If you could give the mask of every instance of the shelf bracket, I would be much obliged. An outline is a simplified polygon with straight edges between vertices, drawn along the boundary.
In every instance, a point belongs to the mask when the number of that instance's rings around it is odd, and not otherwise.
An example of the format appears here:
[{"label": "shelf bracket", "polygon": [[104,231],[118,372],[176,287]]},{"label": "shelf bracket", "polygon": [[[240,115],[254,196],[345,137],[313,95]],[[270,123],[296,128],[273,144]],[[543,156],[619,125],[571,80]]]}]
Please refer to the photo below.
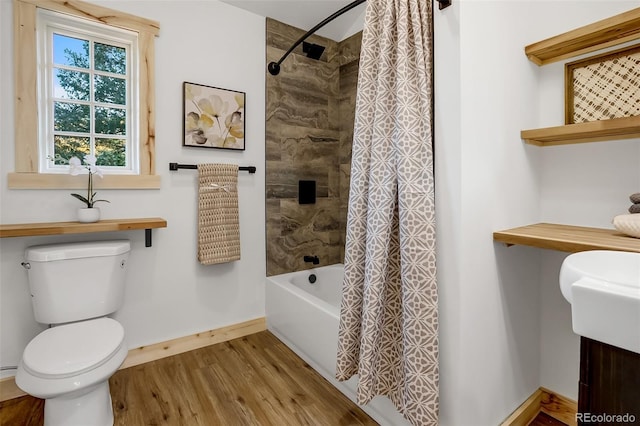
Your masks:
[{"label": "shelf bracket", "polygon": [[437,0],[439,4],[439,10],[442,10],[450,6],[451,6],[451,0]]}]

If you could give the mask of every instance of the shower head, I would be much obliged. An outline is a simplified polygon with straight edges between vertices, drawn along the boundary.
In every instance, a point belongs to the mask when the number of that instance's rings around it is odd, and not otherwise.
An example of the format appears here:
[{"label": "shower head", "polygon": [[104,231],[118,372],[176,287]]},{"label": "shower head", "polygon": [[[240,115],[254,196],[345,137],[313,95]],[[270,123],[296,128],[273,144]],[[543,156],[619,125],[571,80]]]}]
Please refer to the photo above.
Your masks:
[{"label": "shower head", "polygon": [[320,45],[314,44],[313,43],[303,42],[303,53],[306,53],[306,57],[317,60],[320,58],[325,49],[325,47]]}]

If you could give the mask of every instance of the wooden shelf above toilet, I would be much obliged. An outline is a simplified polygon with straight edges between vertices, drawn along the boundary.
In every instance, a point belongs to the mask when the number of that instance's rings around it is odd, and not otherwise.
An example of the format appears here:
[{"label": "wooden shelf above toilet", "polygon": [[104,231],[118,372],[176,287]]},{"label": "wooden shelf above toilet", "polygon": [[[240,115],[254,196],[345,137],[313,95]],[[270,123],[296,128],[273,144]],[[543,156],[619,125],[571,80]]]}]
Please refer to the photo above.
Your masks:
[{"label": "wooden shelf above toilet", "polygon": [[151,247],[151,229],[167,227],[167,220],[160,218],[135,218],[133,219],[115,219],[103,220],[93,223],[67,222],[30,223],[22,224],[4,224],[0,225],[0,238],[17,237],[43,236],[107,232],[138,230],[145,229],[145,247]]}]

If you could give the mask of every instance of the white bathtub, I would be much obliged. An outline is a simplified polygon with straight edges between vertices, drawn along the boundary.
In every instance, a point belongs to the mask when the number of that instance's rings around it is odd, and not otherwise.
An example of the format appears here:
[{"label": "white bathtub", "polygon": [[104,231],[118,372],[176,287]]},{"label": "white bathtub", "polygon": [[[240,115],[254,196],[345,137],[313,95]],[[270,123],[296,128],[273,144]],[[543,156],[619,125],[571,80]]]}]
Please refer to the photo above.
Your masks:
[{"label": "white bathtub", "polygon": [[[353,377],[349,381],[340,382],[335,379],[335,372],[342,282],[344,272],[342,263],[303,271],[274,276],[266,278],[266,310],[267,328],[297,354],[352,401],[356,402],[356,392],[357,378]],[[391,402],[385,397],[376,397],[373,401],[361,408],[380,424],[397,426],[410,425],[397,411]],[[312,273],[318,278],[312,285],[308,279]]]}]

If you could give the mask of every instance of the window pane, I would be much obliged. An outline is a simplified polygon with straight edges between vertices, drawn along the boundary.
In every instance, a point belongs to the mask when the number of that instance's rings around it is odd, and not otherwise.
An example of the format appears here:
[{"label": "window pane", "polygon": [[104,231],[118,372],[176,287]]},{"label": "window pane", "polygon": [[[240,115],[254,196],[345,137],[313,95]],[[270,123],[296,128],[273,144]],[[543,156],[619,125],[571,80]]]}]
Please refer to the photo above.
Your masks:
[{"label": "window pane", "polygon": [[96,138],[95,153],[96,151],[96,165],[101,166],[126,166],[126,139],[118,139]]},{"label": "window pane", "polygon": [[[82,160],[84,156],[90,154],[90,139],[87,137],[68,136],[54,135],[54,155],[56,159],[55,164],[66,164],[70,158],[75,156]],[[61,156],[64,161],[59,160]]]},{"label": "window pane", "polygon": [[88,73],[76,71],[54,68],[53,79],[54,77],[54,97],[62,99],[68,99],[89,101],[90,85],[90,78]]},{"label": "window pane", "polygon": [[121,108],[95,107],[95,132],[101,134],[122,135],[126,135],[126,110]]},{"label": "window pane", "polygon": [[126,50],[123,48],[104,44],[95,42],[94,47],[94,60],[96,70],[126,75]]},{"label": "window pane", "polygon": [[101,76],[103,75],[95,75],[95,102],[101,102],[125,105],[126,101],[126,80],[120,78]]},{"label": "window pane", "polygon": [[54,102],[54,131],[60,131],[77,132],[86,133],[90,132],[90,107],[87,105],[76,104],[63,102]]},{"label": "window pane", "polygon": [[53,59],[55,64],[62,65],[73,66],[83,68],[89,68],[89,41],[53,33]]}]

